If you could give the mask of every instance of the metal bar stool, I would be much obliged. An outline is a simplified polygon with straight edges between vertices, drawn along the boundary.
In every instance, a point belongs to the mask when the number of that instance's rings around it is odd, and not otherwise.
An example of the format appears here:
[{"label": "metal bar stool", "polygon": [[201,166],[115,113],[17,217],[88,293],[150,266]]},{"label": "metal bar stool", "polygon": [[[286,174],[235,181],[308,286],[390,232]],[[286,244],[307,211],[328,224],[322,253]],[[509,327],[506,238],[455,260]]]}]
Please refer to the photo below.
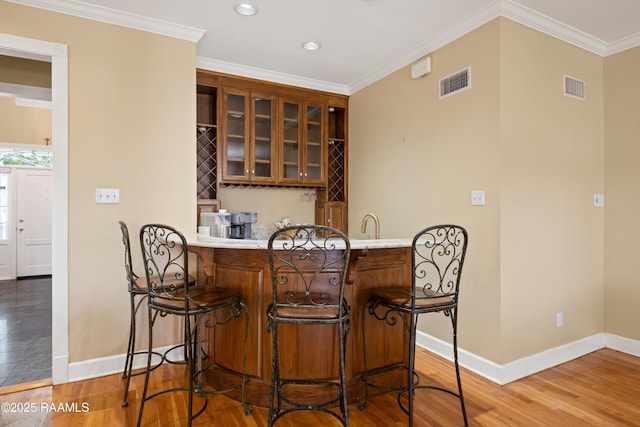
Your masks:
[{"label": "metal bar stool", "polygon": [[[149,336],[147,364],[144,384],[137,424],[141,424],[145,405],[147,401],[165,393],[183,391],[188,392],[187,424],[191,426],[193,420],[206,409],[207,395],[223,393],[241,388],[241,400],[247,414],[252,410],[245,404],[246,366],[246,350],[248,335],[248,310],[238,291],[228,288],[213,286],[189,286],[187,243],[182,233],[170,226],[159,224],[147,224],[140,229],[140,240],[147,281],[147,296]],[[201,324],[206,327],[214,327],[225,324],[243,315],[245,324],[243,365],[240,383],[230,389],[216,391],[202,389],[202,355],[199,328]],[[179,387],[162,390],[148,395],[149,382],[152,369],[153,328],[158,315],[162,317],[173,315],[182,317],[184,321],[188,371],[187,387]],[[203,404],[194,414],[193,401],[194,393],[205,400]]]},{"label": "metal bar stool", "polygon": [[[368,387],[371,386],[388,391],[398,391],[398,405],[409,417],[409,426],[413,426],[413,401],[416,389],[433,389],[443,391],[457,397],[460,402],[464,425],[468,425],[458,361],[457,332],[459,286],[468,240],[467,232],[464,228],[454,225],[438,225],[423,229],[414,237],[412,245],[412,262],[413,270],[411,286],[404,288],[381,287],[373,289],[369,299],[363,308],[362,315],[363,333],[366,313],[393,326],[401,320],[409,335],[408,356],[408,365],[385,367],[369,371],[367,367],[366,336],[362,333],[362,340],[364,359],[364,370],[362,379],[365,384],[365,398],[358,406],[363,410],[368,400]],[[439,386],[419,384],[420,377],[415,368],[416,327],[419,314],[441,312],[450,318],[453,332],[453,354],[458,388],[457,392]],[[401,387],[386,386],[372,381],[371,377],[395,369],[406,369],[406,384]],[[402,400],[406,396],[406,405]]]},{"label": "metal bar stool", "polygon": [[[133,270],[132,263],[130,239],[127,225],[123,221],[119,221],[124,249],[125,261],[124,263],[127,282],[127,287],[130,298],[130,325],[127,352],[124,365],[122,378],[127,380],[126,381],[122,406],[128,406],[128,393],[130,386],[131,377],[144,374],[144,369],[134,373],[133,368],[134,357],[137,355],[147,355],[147,350],[136,351],[136,320],[138,311],[147,298],[147,281],[146,277],[139,277]],[[169,363],[182,364],[187,362],[185,356],[180,360],[171,359],[169,356],[174,350],[183,349],[183,355],[186,356],[186,341],[185,343],[176,345],[168,349],[162,354],[152,350],[152,354],[158,358],[158,362],[153,364],[152,370],[162,365],[165,361]],[[189,275],[188,285],[193,287],[196,283],[196,280],[193,276]]]},{"label": "metal bar stool", "polygon": [[[128,227],[123,221],[119,221],[121,231],[125,257],[124,261],[128,292],[130,297],[130,325],[127,352],[122,377],[126,382],[123,399],[122,406],[128,406],[128,393],[132,376],[143,374],[146,371],[142,371],[132,374],[134,355],[147,354],[147,350],[135,351],[136,331],[136,318],[140,307],[147,297],[146,282],[144,277],[141,281],[137,274],[133,271]],[[160,358],[159,362],[155,364],[151,369],[155,369],[162,364],[163,355],[157,352],[152,352],[152,354]]]},{"label": "metal bar stool", "polygon": [[[346,236],[338,230],[321,226],[295,226],[281,229],[271,235],[268,242],[268,254],[272,285],[272,300],[267,309],[267,329],[272,335],[272,370],[268,426],[272,426],[277,420],[289,413],[301,410],[316,410],[331,414],[345,426],[349,426],[346,387],[345,362],[346,335],[350,329],[349,307],[344,297],[344,291],[350,254],[350,245]],[[280,348],[287,345],[287,341],[279,342],[280,324],[296,325],[299,329],[310,325],[325,325],[337,330],[337,338],[339,350],[339,382],[323,378],[283,379]],[[308,386],[322,388],[321,397],[313,396],[315,401],[310,400],[310,394],[300,389],[309,390]],[[340,414],[329,407],[339,404]],[[299,332],[301,346],[306,332]],[[294,365],[306,362],[296,358]],[[337,396],[332,396],[331,389],[337,389]],[[285,393],[288,386],[294,387],[290,393]],[[300,402],[300,397],[307,397],[308,402]],[[285,375],[292,374],[288,365]]]}]

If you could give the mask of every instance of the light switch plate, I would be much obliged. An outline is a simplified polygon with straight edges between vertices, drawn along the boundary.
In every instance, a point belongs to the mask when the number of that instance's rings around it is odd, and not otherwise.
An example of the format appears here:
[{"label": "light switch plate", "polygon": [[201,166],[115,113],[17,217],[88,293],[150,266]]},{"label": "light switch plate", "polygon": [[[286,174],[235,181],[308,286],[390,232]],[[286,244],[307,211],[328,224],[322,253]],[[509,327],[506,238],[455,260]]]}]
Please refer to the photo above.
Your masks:
[{"label": "light switch plate", "polygon": [[115,204],[120,203],[119,189],[115,188],[96,188],[96,203]]},{"label": "light switch plate", "polygon": [[485,194],[484,190],[473,190],[471,193],[471,205],[478,206],[484,206],[485,204]]}]

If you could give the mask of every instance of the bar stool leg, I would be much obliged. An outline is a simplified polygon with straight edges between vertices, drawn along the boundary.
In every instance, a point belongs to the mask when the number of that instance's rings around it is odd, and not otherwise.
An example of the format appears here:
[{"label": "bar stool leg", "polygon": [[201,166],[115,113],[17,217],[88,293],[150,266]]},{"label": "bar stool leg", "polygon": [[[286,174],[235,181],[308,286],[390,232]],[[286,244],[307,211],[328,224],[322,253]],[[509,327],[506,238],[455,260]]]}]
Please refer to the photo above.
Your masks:
[{"label": "bar stool leg", "polygon": [[367,364],[366,343],[364,321],[365,323],[365,314],[368,310],[368,304],[364,304],[362,309],[361,316],[361,330],[363,358],[363,369],[362,378],[361,378],[364,383],[365,387],[364,399],[361,402],[359,399],[357,403],[360,410],[364,410],[368,401],[368,375]]},{"label": "bar stool leg", "polygon": [[349,414],[347,398],[346,391],[346,369],[345,365],[346,363],[345,359],[346,347],[346,337],[348,330],[347,325],[344,324],[344,322],[339,322],[339,336],[340,366],[341,384],[340,388],[341,398],[341,407],[343,415],[345,425],[349,427]]},{"label": "bar stool leg", "polygon": [[145,374],[145,378],[139,411],[138,415],[137,426],[138,427],[141,425],[145,403],[148,390],[150,372],[151,370],[151,366],[153,343],[153,322],[154,318],[150,310],[148,310],[149,333],[148,336],[147,359],[147,364]]},{"label": "bar stool leg", "polygon": [[414,388],[416,384],[413,379],[415,370],[415,355],[416,335],[417,321],[418,315],[413,313],[412,312],[409,327],[410,336],[409,349],[409,367],[407,375],[407,381],[408,393],[407,397],[408,401],[408,406],[409,426],[413,426],[413,405],[415,392]]},{"label": "bar stool leg", "polygon": [[126,378],[126,382],[122,405],[124,407],[128,406],[128,393],[130,385],[131,374],[135,348],[135,306],[134,295],[130,293],[131,316],[127,352],[123,371],[122,378]]}]

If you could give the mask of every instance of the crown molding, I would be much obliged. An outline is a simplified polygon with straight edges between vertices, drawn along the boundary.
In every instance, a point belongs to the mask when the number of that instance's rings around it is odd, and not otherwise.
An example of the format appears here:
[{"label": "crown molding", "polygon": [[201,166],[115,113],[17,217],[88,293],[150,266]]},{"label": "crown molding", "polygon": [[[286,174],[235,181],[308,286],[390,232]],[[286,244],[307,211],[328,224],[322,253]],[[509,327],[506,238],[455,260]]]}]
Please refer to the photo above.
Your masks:
[{"label": "crown molding", "polygon": [[601,40],[531,9],[510,0],[503,0],[501,3],[501,10],[500,15],[504,17],[536,30],[603,57],[607,55],[608,48],[608,44]]},{"label": "crown molding", "polygon": [[116,25],[153,33],[197,43],[203,36],[206,31],[204,30],[173,23],[126,12],[119,11],[74,0],[5,0],[12,3],[28,6],[88,19]]},{"label": "crown molding", "polygon": [[633,35],[626,38],[621,39],[609,45],[607,51],[607,56],[616,54],[629,49],[635,48],[640,46],[640,33]]},{"label": "crown molding", "polygon": [[500,12],[500,1],[495,1],[471,15],[459,23],[449,28],[438,35],[410,49],[383,67],[372,72],[349,84],[349,93],[352,94],[409,64],[448,44],[499,16]]},{"label": "crown molding", "polygon": [[[352,94],[446,45],[492,20],[501,16],[603,57],[640,46],[640,33],[612,43],[605,42],[511,0],[495,0],[454,26],[447,29],[433,38],[410,48],[380,68],[369,73],[348,84],[344,85],[276,72],[268,70],[201,57],[197,57],[197,66],[204,69],[221,72],[346,95]],[[9,2],[33,7],[154,33],[197,43],[207,31],[89,4],[75,0],[5,0]]]},{"label": "crown molding", "polygon": [[640,33],[613,43],[608,43],[524,6],[509,0],[496,0],[462,22],[423,44],[417,46],[383,67],[349,84],[349,94],[354,93],[361,89],[442,47],[470,32],[482,25],[500,16],[508,19],[603,57],[624,51],[628,49],[640,46]]},{"label": "crown molding", "polygon": [[349,95],[349,90],[348,86],[308,78],[256,68],[248,66],[221,61],[211,59],[202,57],[196,57],[196,64],[197,68],[214,71],[267,81],[334,93],[345,95]]},{"label": "crown molding", "polygon": [[603,57],[615,54],[633,48],[640,46],[640,33],[609,43],[585,33],[581,31],[517,3],[511,0],[502,0],[500,15],[504,17],[573,45]]}]

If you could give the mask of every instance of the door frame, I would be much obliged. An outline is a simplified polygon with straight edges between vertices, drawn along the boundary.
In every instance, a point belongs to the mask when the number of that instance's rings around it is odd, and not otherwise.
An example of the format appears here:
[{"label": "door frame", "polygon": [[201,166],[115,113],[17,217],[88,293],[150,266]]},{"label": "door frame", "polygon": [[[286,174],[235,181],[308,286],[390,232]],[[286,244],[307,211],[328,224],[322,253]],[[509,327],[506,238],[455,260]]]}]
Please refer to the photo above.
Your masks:
[{"label": "door frame", "polygon": [[8,55],[15,51],[15,56],[32,55],[52,62],[52,113],[53,186],[52,273],[52,384],[68,383],[69,367],[68,306],[68,45],[0,33],[0,49],[9,50]]},{"label": "door frame", "polygon": [[0,280],[10,280],[16,278],[17,263],[16,258],[16,233],[12,230],[16,229],[13,209],[15,209],[15,192],[13,188],[14,183],[13,168],[10,166],[0,166],[0,175],[4,174],[8,175],[7,184],[8,197],[7,226],[10,231],[7,239],[0,239],[0,247],[6,247],[6,267],[3,271],[7,274],[0,274]]}]

